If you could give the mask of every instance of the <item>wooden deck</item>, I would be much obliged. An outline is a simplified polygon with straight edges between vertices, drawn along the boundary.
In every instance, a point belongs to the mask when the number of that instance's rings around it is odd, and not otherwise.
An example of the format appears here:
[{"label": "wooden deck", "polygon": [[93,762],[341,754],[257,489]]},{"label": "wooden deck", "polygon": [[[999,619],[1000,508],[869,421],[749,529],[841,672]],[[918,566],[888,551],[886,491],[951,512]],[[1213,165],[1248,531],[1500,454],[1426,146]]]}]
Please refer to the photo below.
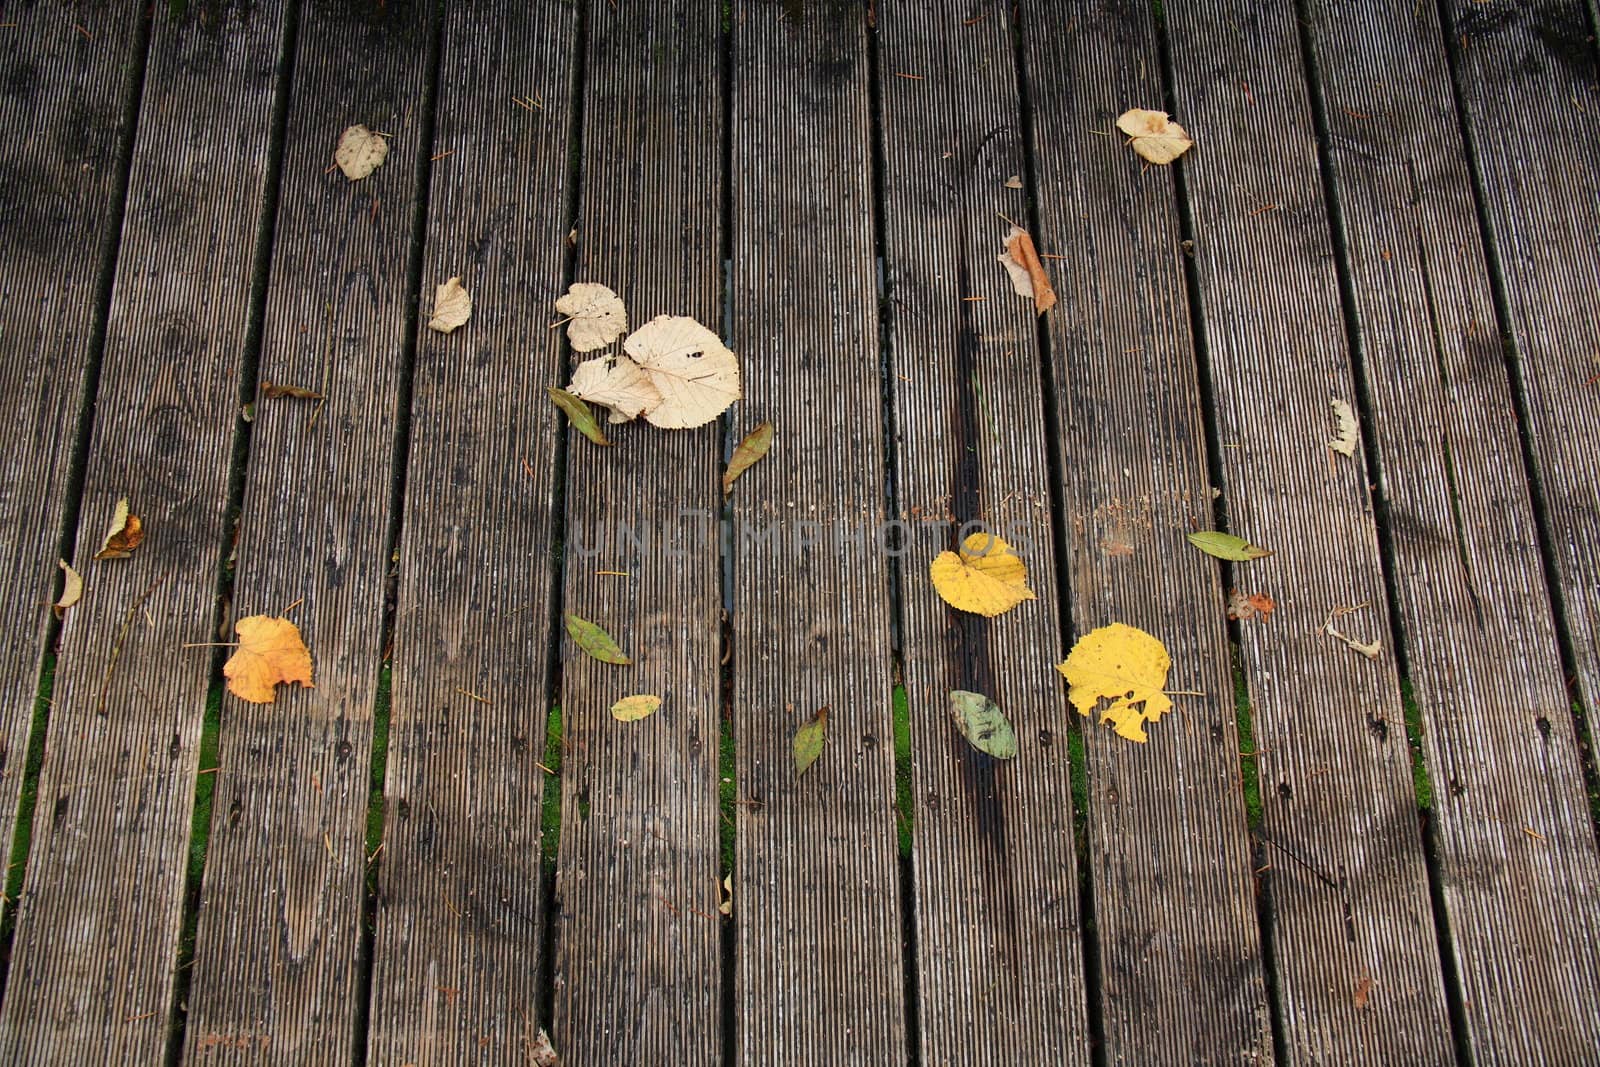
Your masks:
[{"label": "wooden deck", "polygon": [[[541,1028],[567,1065],[1600,1063],[1600,809],[1590,731],[1600,689],[1600,59],[1586,0],[1262,0],[691,3],[258,0],[252,3],[0,2],[0,842],[11,849],[0,930],[0,1060],[6,1063],[529,1064]],[[572,280],[610,284],[637,325],[662,312],[698,317],[741,355],[745,399],[703,430],[611,426],[612,449],[590,445],[543,397],[575,363],[551,304]],[[1113,621],[1145,628],[1171,650],[1176,707],[1138,746],[1076,715],[1055,669],[1079,636]],[[927,565],[972,520],[1021,544],[1038,599],[992,621],[945,607]],[[317,685],[256,706],[226,693],[221,670],[235,618],[288,613],[308,639]],[[953,688],[990,694],[1018,727],[1020,755],[1000,763],[967,746],[945,708]],[[1169,109],[1199,144],[1172,168],[1143,166],[1112,125],[1131,106]],[[995,262],[1011,219],[1033,232],[1061,299],[1040,319]],[[388,162],[358,183],[329,167],[342,129],[359,122],[389,135]],[[762,419],[778,426],[774,450],[723,499],[718,478],[735,442]],[[602,623],[635,660],[623,669],[588,659],[562,634],[565,611]],[[473,320],[449,336],[424,327],[435,286],[458,274],[475,298]],[[149,531],[130,559],[91,562],[120,497]],[[1253,564],[1218,563],[1183,535],[1227,528],[1277,552]],[[793,730],[830,708],[825,755],[797,779]],[[634,691],[663,697],[657,716],[625,725],[607,709]],[[57,621],[61,558],[86,575],[86,595]],[[1231,590],[1274,598],[1270,619],[1229,621]],[[1355,455],[1333,453],[1335,400],[1357,412]],[[315,389],[325,402],[263,399],[264,380]],[[1325,631],[1336,627],[1382,649],[1370,660]]]}]

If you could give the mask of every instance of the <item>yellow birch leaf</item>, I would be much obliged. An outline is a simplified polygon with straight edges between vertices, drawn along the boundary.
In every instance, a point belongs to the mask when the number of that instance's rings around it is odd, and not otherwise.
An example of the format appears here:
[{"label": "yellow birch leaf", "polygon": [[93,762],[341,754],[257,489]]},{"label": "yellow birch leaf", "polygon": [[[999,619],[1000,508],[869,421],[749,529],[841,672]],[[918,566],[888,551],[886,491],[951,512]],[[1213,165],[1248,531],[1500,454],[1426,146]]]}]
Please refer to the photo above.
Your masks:
[{"label": "yellow birch leaf", "polygon": [[930,575],[936,591],[945,602],[960,610],[993,618],[1036,596],[1026,585],[1026,565],[1001,538],[987,533],[976,533],[966,538],[958,552],[943,551],[930,564]]},{"label": "yellow birch leaf", "polygon": [[304,687],[313,687],[311,657],[297,627],[287,619],[259,615],[240,619],[234,626],[239,639],[238,647],[223,667],[229,690],[242,699],[254,703],[274,703],[275,688],[278,683],[298,682]]},{"label": "yellow birch leaf", "polygon": [[640,720],[656,712],[662,703],[661,697],[651,694],[637,694],[622,698],[613,704],[611,711],[613,717],[619,721],[628,722]]},{"label": "yellow birch leaf", "polygon": [[1069,699],[1082,715],[1088,716],[1102,700],[1110,701],[1100,714],[1100,723],[1110,723],[1119,735],[1139,743],[1148,740],[1143,723],[1155,721],[1173,706],[1164,688],[1171,663],[1169,653],[1157,638],[1139,629],[1118,622],[1086,633],[1074,646],[1067,660],[1056,666],[1070,684]]}]

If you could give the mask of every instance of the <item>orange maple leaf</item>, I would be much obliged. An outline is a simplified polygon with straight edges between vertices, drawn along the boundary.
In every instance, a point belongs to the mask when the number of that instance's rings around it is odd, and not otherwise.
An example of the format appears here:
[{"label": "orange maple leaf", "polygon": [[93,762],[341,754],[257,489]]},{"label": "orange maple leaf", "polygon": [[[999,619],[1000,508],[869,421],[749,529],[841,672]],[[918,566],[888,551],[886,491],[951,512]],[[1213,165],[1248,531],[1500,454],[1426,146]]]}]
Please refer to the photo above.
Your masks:
[{"label": "orange maple leaf", "polygon": [[297,682],[305,687],[313,687],[311,657],[297,627],[287,619],[258,615],[239,620],[234,627],[240,639],[237,649],[223,667],[229,690],[242,699],[254,703],[274,703],[275,688],[278,683]]}]

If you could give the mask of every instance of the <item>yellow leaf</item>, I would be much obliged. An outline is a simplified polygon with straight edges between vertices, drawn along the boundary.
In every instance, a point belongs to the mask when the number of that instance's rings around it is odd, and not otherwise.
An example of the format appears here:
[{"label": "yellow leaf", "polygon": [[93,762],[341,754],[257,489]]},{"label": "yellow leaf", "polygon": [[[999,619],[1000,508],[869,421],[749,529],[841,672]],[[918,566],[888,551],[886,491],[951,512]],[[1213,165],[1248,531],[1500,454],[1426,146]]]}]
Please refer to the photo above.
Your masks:
[{"label": "yellow leaf", "polygon": [[1129,143],[1136,153],[1149,162],[1164,165],[1171,163],[1193,146],[1193,142],[1181,126],[1171,121],[1168,112],[1135,108],[1123,113],[1117,120],[1117,127],[1131,138]]},{"label": "yellow leaf", "polygon": [[948,551],[940,553],[930,564],[930,576],[940,597],[959,610],[992,617],[1010,610],[1025,601],[1035,599],[1035,595],[1026,585],[1026,566],[1002,539],[989,533],[976,533],[966,538],[958,553]]},{"label": "yellow leaf", "polygon": [[638,694],[622,698],[613,704],[611,711],[613,717],[619,721],[628,722],[640,720],[656,712],[662,703],[661,697],[650,694]]},{"label": "yellow leaf", "polygon": [[1056,666],[1071,685],[1069,699],[1081,714],[1087,716],[1103,698],[1111,703],[1101,712],[1100,723],[1110,723],[1119,735],[1137,742],[1148,741],[1143,726],[1146,721],[1153,722],[1173,707],[1170,697],[1163,691],[1171,661],[1167,650],[1157,638],[1139,629],[1118,622],[1089,632],[1076,643],[1066,661]]},{"label": "yellow leaf", "polygon": [[242,699],[254,703],[274,703],[275,687],[278,683],[297,682],[305,687],[312,687],[312,664],[310,654],[296,626],[287,619],[257,615],[238,620],[234,628],[240,639],[237,649],[223,667],[229,690]]}]

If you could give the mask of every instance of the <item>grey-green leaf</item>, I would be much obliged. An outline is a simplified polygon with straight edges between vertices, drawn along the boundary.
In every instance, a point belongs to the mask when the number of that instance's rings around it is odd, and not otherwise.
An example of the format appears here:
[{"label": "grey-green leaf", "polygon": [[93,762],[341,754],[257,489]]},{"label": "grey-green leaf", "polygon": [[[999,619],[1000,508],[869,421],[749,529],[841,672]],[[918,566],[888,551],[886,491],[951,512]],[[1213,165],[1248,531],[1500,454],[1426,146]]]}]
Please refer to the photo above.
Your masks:
[{"label": "grey-green leaf", "polygon": [[631,663],[629,657],[623,653],[611,637],[600,627],[573,614],[566,614],[565,619],[565,626],[568,633],[581,650],[591,657],[603,662],[622,665]]},{"label": "grey-green leaf", "polygon": [[956,690],[949,693],[953,715],[964,736],[977,749],[998,759],[1011,759],[1017,755],[1018,749],[1016,737],[1011,725],[997,705],[981,693]]},{"label": "grey-green leaf", "polygon": [[1218,531],[1201,531],[1187,534],[1188,540],[1196,547],[1207,554],[1220,559],[1243,562],[1262,558],[1273,555],[1273,551],[1262,548],[1234,535]]},{"label": "grey-green leaf", "polygon": [[611,443],[605,437],[587,403],[571,393],[555,387],[547,387],[547,393],[554,404],[566,414],[574,427],[594,444],[608,447]]},{"label": "grey-green leaf", "polygon": [[793,741],[796,772],[797,777],[804,774],[820,756],[824,747],[829,708],[823,706],[812,719],[803,724],[796,730]]},{"label": "grey-green leaf", "polygon": [[740,475],[765,456],[773,441],[775,433],[774,426],[769,420],[760,424],[747,435],[736,447],[722,479],[722,488],[725,496],[731,493],[732,484]]}]

